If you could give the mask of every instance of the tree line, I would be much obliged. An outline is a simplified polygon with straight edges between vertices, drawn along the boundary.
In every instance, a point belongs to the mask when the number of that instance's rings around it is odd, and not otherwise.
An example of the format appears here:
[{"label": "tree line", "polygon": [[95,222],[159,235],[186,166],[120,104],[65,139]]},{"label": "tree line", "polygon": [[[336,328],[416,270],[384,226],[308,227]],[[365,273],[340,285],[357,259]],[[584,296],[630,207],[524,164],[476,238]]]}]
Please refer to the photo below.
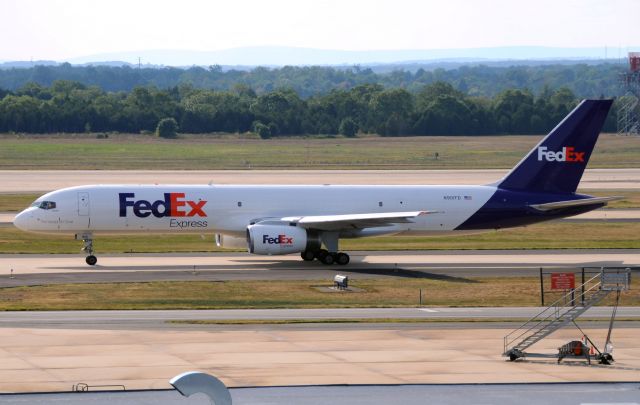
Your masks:
[{"label": "tree line", "polygon": [[565,86],[580,98],[620,95],[619,74],[627,68],[619,63],[603,62],[595,64],[552,64],[531,66],[504,66],[464,65],[453,69],[433,68],[428,65],[400,65],[387,72],[386,65],[367,67],[287,66],[279,68],[258,67],[246,70],[224,68],[220,66],[181,68],[168,67],[160,68],[155,67],[107,66],[76,66],[66,63],[54,66],[41,65],[27,68],[0,68],[0,88],[15,91],[31,82],[50,87],[57,80],[75,81],[88,86],[96,86],[108,92],[131,91],[137,87],[153,86],[164,89],[184,84],[198,88],[231,91],[238,83],[251,88],[259,95],[269,93],[281,88],[292,89],[304,99],[328,93],[334,89],[349,89],[366,84],[380,84],[387,88],[403,88],[413,93],[420,91],[424,86],[441,81],[449,83],[457,90],[470,96],[493,97],[510,88],[529,89],[535,94],[540,94],[546,86],[555,89]]},{"label": "tree line", "polygon": [[[546,87],[537,97],[527,90],[508,89],[493,97],[472,97],[461,92],[448,83],[438,82],[423,87],[414,93],[402,88],[386,88],[379,84],[362,84],[349,89],[335,89],[326,94],[304,99],[292,89],[279,89],[258,95],[251,87],[239,84],[229,91],[206,90],[183,84],[162,90],[152,86],[136,87],[131,92],[107,92],[97,87],[69,81],[56,81],[48,88],[32,82],[15,91],[0,90],[0,132],[49,133],[116,132],[137,133],[155,130],[161,119],[174,118],[181,133],[234,133],[257,132],[262,138],[311,134],[340,134],[351,137],[359,133],[379,134],[384,136],[425,135],[539,134],[547,131],[559,122],[579,101],[573,92],[565,87],[554,91]],[[612,113],[605,129],[614,130],[615,121]]]}]

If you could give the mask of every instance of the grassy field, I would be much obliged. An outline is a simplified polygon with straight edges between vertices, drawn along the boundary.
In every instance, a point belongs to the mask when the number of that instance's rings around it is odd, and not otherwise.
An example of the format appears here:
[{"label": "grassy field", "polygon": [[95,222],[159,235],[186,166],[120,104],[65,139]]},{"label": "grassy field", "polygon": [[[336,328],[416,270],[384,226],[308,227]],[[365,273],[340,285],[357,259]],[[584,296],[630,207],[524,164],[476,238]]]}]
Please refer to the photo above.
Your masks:
[{"label": "grassy field", "polygon": [[[173,170],[265,168],[334,169],[346,168],[373,169],[379,168],[430,169],[496,168],[512,168],[543,136],[490,136],[478,137],[460,136],[383,138],[379,137],[337,138],[304,137],[263,140],[236,135],[185,135],[176,140],[166,140],[146,135],[112,135],[107,139],[97,139],[95,134],[63,135],[6,135],[0,135],[0,169],[162,169]],[[611,135],[602,135],[591,159],[589,168],[623,168],[637,166],[640,161],[640,138]]]},{"label": "grassy field", "polygon": [[622,196],[626,198],[616,201],[609,203],[605,209],[617,209],[640,208],[640,191],[628,190],[579,190],[577,191],[586,194],[596,196]]},{"label": "grassy field", "polygon": [[[164,282],[97,284],[75,284],[8,288],[0,289],[0,310],[97,310],[120,309],[214,309],[237,308],[326,308],[349,307],[409,307],[418,305],[420,288],[423,295],[423,306],[536,306],[540,304],[539,285],[537,277],[507,278],[492,277],[448,280],[416,279],[363,279],[352,281],[352,286],[359,288],[363,292],[336,293],[321,292],[315,287],[328,285],[328,281],[236,281],[214,282]],[[622,305],[640,305],[640,293],[636,287],[623,294]],[[555,298],[550,295],[545,298],[550,302]],[[612,303],[606,300],[603,305]]]},{"label": "grassy field", "polygon": [[23,210],[27,207],[41,195],[38,194],[0,194],[0,212],[15,212]]},{"label": "grassy field", "polygon": [[[556,222],[515,229],[488,232],[483,234],[437,237],[423,237],[399,236],[341,240],[340,248],[347,251],[368,250],[490,249],[526,249],[605,248],[640,248],[639,227],[638,223],[611,223],[607,222],[589,223],[568,223]],[[213,235],[120,235],[98,236],[94,241],[94,247],[98,255],[106,253],[179,252],[203,252],[226,251],[216,247]],[[71,236],[40,235],[22,232],[10,225],[0,226],[0,253],[78,253],[82,244]]]}]

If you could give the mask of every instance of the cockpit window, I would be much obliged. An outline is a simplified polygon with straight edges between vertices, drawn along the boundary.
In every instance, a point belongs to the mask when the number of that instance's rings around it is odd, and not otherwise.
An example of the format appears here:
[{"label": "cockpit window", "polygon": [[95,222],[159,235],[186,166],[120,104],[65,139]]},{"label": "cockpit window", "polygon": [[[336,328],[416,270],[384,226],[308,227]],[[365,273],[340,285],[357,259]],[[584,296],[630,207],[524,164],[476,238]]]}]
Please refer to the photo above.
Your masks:
[{"label": "cockpit window", "polygon": [[56,203],[52,201],[36,201],[30,206],[47,210],[56,208]]}]

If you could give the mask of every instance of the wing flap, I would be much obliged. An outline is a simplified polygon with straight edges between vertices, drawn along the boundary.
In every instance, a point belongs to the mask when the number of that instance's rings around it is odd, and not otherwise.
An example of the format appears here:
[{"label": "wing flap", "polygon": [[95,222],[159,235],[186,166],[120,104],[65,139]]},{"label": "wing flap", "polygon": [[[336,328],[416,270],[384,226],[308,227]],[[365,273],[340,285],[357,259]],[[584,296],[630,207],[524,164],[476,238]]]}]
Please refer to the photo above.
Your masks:
[{"label": "wing flap", "polygon": [[296,223],[302,227],[328,231],[344,229],[361,229],[373,227],[377,227],[400,223],[409,223],[413,219],[423,215],[434,213],[434,211],[413,211],[409,212],[370,213],[356,214],[334,215],[286,217],[281,219],[283,221]]},{"label": "wing flap", "polygon": [[620,196],[614,196],[610,197],[594,197],[590,198],[573,200],[552,202],[548,203],[538,204],[533,204],[529,206],[533,208],[542,211],[548,211],[558,209],[590,205],[601,204],[605,204],[611,201],[619,200],[625,198]]}]

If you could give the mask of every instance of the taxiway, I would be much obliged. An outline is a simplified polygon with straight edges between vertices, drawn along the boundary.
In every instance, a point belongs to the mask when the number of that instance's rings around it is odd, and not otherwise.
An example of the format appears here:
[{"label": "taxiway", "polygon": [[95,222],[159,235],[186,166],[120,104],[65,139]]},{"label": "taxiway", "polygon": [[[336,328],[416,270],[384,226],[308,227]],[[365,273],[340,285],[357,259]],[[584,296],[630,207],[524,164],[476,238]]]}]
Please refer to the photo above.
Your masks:
[{"label": "taxiway", "polygon": [[492,276],[536,276],[541,267],[548,269],[591,267],[593,271],[602,266],[615,267],[635,267],[640,265],[640,249],[577,249],[573,250],[543,250],[525,251],[503,250],[472,251],[468,250],[395,252],[391,251],[367,252],[351,252],[352,262],[347,266],[325,266],[318,262],[308,263],[301,260],[298,255],[267,257],[251,255],[247,253],[141,254],[100,255],[98,265],[90,267],[85,264],[82,255],[0,255],[0,287],[57,283],[158,281],[179,280],[288,280],[331,279],[338,272],[354,278],[399,277],[446,278]]},{"label": "taxiway", "polygon": [[[45,192],[65,187],[93,184],[277,184],[396,184],[400,185],[425,184],[441,185],[446,184],[488,184],[497,181],[507,173],[509,169],[483,169],[479,170],[229,170],[207,171],[180,171],[110,170],[101,171],[39,170],[22,171],[0,170],[0,193],[32,193]],[[628,169],[587,169],[579,186],[583,189],[640,189],[640,167]]]}]

